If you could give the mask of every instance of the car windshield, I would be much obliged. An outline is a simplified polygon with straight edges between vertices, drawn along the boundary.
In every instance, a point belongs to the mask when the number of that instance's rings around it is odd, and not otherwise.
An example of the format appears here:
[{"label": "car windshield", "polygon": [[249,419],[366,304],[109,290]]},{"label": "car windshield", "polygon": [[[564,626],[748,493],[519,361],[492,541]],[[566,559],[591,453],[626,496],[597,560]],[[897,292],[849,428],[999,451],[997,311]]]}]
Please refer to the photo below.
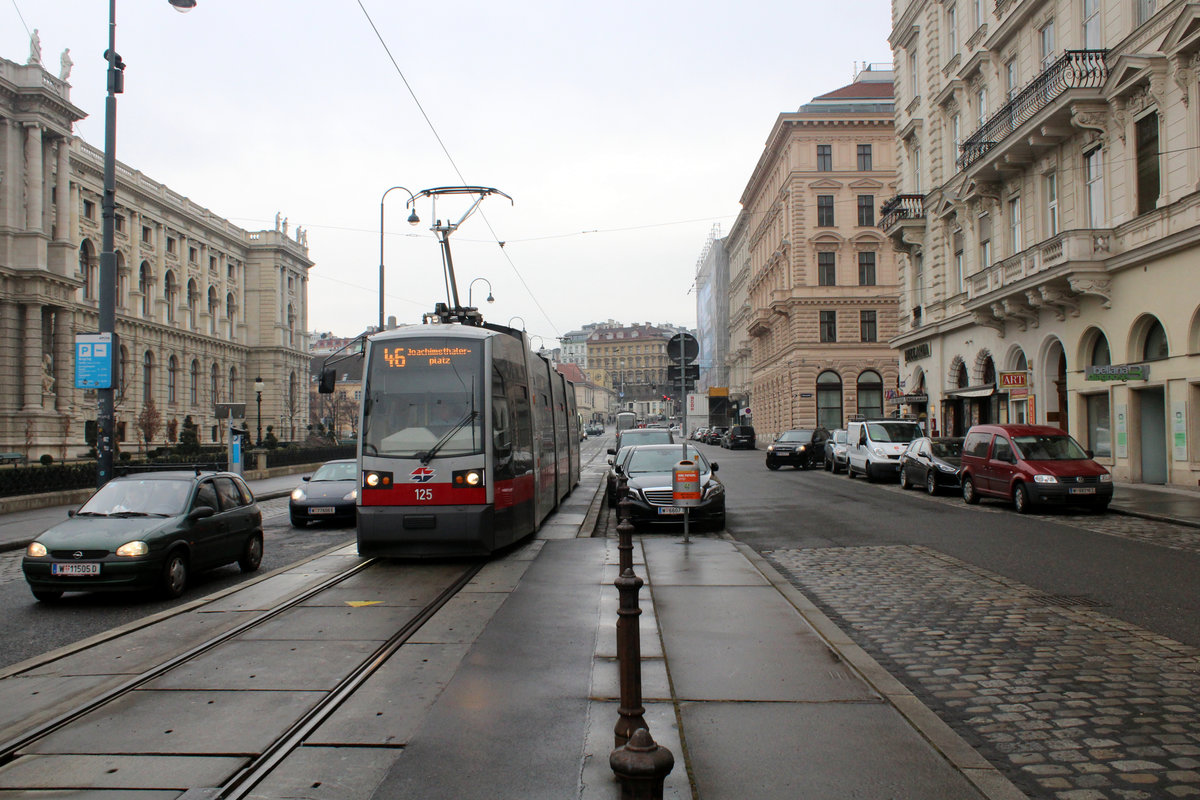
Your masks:
[{"label": "car windshield", "polygon": [[848,441],[848,433],[846,430],[838,429],[833,432],[833,439],[836,444],[846,444]]},{"label": "car windshield", "polygon": [[82,515],[95,515],[138,514],[172,516],[182,514],[191,489],[191,481],[149,478],[111,481],[96,492],[78,512]]},{"label": "car windshield", "polygon": [[1027,436],[1017,436],[1013,438],[1014,443],[1025,460],[1034,461],[1063,460],[1083,460],[1088,458],[1087,454],[1077,442],[1068,435],[1029,435]]},{"label": "car windshield", "polygon": [[957,440],[931,440],[931,450],[934,456],[941,458],[959,458],[962,454],[962,447],[963,441],[959,439]]},{"label": "car windshield", "polygon": [[813,435],[813,431],[803,430],[789,430],[780,435],[778,441],[784,442],[807,443],[812,441]]},{"label": "car windshield", "polygon": [[352,481],[357,479],[357,462],[343,462],[341,463],[328,463],[323,465],[311,476],[310,481]]},{"label": "car windshield", "polygon": [[868,423],[867,427],[871,439],[876,442],[907,443],[922,436],[922,432],[917,424],[910,422],[880,422],[876,423]]},{"label": "car windshield", "polygon": [[[681,448],[648,449],[638,448],[630,454],[625,470],[627,474],[632,475],[638,474],[671,472],[681,457]],[[700,454],[694,448],[688,447],[688,458],[696,462],[700,467],[701,472],[708,472],[708,464]]]}]

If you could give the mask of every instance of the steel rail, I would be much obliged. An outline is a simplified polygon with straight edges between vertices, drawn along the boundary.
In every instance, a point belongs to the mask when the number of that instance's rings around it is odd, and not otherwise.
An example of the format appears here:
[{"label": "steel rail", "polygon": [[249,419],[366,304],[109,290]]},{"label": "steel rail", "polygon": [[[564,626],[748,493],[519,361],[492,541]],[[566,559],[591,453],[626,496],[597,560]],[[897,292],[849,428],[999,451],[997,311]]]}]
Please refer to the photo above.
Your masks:
[{"label": "steel rail", "polygon": [[0,744],[0,766],[10,763],[28,746],[120,697],[253,628],[306,601],[374,564],[378,559],[369,558],[309,588],[259,615],[213,637],[83,702],[77,706]]},{"label": "steel rail", "polygon": [[479,572],[487,561],[479,561],[471,565],[453,582],[335,686],[326,697],[294,723],[272,744],[228,781],[211,794],[212,800],[239,800],[247,796],[264,779],[268,776],[350,697],[364,683]]}]

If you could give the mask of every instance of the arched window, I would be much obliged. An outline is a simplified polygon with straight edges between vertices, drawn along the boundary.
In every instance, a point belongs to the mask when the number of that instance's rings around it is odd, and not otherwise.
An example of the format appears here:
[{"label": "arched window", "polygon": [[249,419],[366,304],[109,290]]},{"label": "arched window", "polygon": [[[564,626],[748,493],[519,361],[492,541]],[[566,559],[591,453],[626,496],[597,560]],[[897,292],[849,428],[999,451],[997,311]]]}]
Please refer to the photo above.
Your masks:
[{"label": "arched window", "polygon": [[237,402],[237,371],[236,367],[230,367],[228,378],[228,388],[229,402]]},{"label": "arched window", "polygon": [[219,383],[220,377],[220,373],[218,364],[214,362],[211,367],[210,372],[210,395],[213,403],[220,402],[220,388]]},{"label": "arched window", "polygon": [[143,363],[143,403],[150,403],[153,399],[153,370],[154,362],[153,353],[149,350],[144,352]]},{"label": "arched window", "polygon": [[197,284],[195,280],[191,279],[188,283],[187,288],[187,299],[189,319],[189,324],[193,329],[196,324],[196,306],[199,300],[199,293]]},{"label": "arched window", "polygon": [[115,300],[117,307],[124,309],[128,308],[129,278],[128,268],[126,268],[124,256],[120,251],[115,252],[116,261],[115,265],[117,278],[117,291]]},{"label": "arched window", "polygon": [[991,356],[987,356],[984,360],[982,367],[982,383],[995,386],[997,378],[994,361]]},{"label": "arched window", "polygon": [[1165,359],[1169,357],[1169,348],[1165,330],[1159,320],[1155,319],[1147,331],[1143,351],[1143,358],[1148,361]]},{"label": "arched window", "polygon": [[172,323],[175,321],[179,287],[173,271],[167,271],[164,277],[164,296],[167,306],[167,322]]},{"label": "arched window", "polygon": [[219,306],[218,294],[215,287],[210,287],[208,293],[209,330],[210,334],[215,334],[217,330],[217,321]]},{"label": "arched window", "polygon": [[93,246],[90,241],[85,239],[81,244],[79,250],[79,271],[83,284],[83,298],[88,301],[97,299],[96,291],[98,282],[96,273],[98,269],[94,256]]},{"label": "arched window", "polygon": [[831,430],[843,427],[842,382],[840,377],[836,372],[824,371],[818,376],[816,384],[817,404],[817,424]]},{"label": "arched window", "polygon": [[139,275],[139,290],[142,295],[141,302],[141,311],[144,318],[149,319],[151,312],[151,305],[152,301],[151,294],[153,288],[152,284],[151,269],[148,262],[144,261],[140,264]]},{"label": "arched window", "polygon": [[190,367],[190,402],[193,406],[198,405],[199,401],[198,393],[199,377],[199,364],[197,360],[192,360]]},{"label": "arched window", "polygon": [[177,401],[177,384],[178,362],[175,356],[171,354],[168,364],[168,404],[175,404]]},{"label": "arched window", "polygon": [[229,337],[231,340],[235,338],[236,327],[235,323],[237,310],[236,296],[231,292],[227,294],[226,303],[226,318],[230,321],[229,332]]},{"label": "arched window", "polygon": [[860,374],[857,383],[857,395],[858,413],[867,418],[878,418],[883,416],[883,382],[878,372],[867,370]]},{"label": "arched window", "polygon": [[127,380],[126,366],[129,360],[129,352],[123,344],[120,349],[120,357],[117,369],[117,374],[115,392],[117,402],[126,398]]},{"label": "arched window", "polygon": [[1089,362],[1091,366],[1111,366],[1111,354],[1109,344],[1104,334],[1099,333],[1092,347]]}]

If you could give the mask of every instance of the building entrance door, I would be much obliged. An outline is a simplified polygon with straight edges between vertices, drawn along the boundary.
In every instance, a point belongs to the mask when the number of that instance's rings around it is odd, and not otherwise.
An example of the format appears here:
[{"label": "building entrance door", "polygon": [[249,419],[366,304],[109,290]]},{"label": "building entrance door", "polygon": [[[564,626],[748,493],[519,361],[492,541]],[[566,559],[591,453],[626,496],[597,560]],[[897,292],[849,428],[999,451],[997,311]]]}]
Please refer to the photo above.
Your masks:
[{"label": "building entrance door", "polygon": [[1137,391],[1139,410],[1139,427],[1138,440],[1141,458],[1142,482],[1152,484],[1167,484],[1166,420],[1164,391],[1161,387]]}]

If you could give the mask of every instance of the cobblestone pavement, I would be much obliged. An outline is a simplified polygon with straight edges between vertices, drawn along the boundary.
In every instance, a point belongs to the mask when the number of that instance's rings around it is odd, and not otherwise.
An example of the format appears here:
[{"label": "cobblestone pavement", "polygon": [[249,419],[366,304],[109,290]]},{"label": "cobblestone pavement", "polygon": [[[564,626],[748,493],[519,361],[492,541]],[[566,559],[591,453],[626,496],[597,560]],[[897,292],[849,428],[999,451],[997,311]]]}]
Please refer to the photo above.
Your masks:
[{"label": "cobblestone pavement", "polygon": [[[1034,589],[918,545],[776,550],[763,554],[799,589],[812,599],[834,622],[1031,797],[1058,800],[1147,800],[1200,797],[1200,650],[1109,617],[1080,598],[1047,596]],[[1106,527],[1110,519],[1091,517],[1085,526],[1092,530],[1097,518]]]}]

